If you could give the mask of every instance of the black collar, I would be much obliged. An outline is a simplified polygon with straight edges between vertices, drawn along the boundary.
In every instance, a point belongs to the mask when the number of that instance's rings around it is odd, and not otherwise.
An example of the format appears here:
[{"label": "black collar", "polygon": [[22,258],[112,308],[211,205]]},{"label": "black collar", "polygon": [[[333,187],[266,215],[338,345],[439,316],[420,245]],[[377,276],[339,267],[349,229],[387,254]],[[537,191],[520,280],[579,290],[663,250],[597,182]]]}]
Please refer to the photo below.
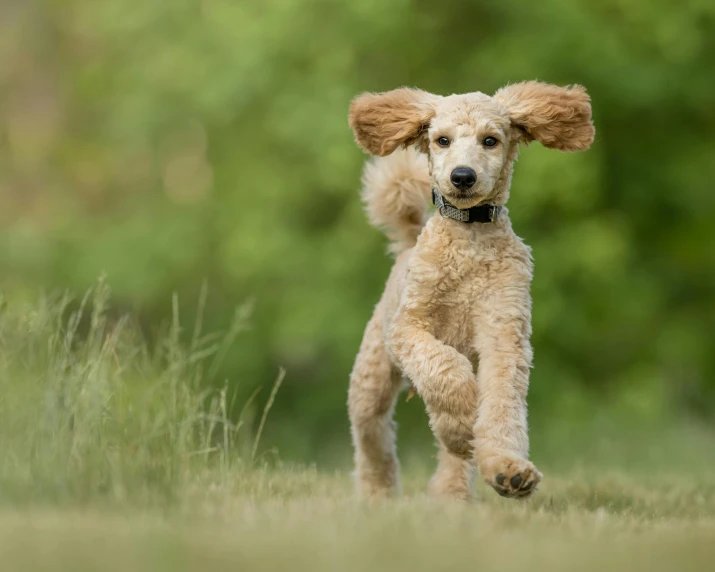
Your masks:
[{"label": "black collar", "polygon": [[433,203],[437,208],[442,216],[448,218],[458,221],[468,223],[472,223],[476,222],[483,223],[490,223],[496,221],[503,207],[487,204],[476,206],[466,209],[460,209],[449,203],[436,189],[432,189],[432,196]]}]

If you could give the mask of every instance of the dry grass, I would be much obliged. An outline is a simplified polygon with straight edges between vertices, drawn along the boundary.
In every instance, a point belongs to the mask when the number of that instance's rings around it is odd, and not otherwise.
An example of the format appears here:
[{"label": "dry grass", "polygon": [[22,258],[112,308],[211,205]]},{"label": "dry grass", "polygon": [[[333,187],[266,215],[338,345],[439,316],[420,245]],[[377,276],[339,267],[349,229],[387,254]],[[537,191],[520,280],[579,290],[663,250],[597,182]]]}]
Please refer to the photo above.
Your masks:
[{"label": "dry grass", "polygon": [[207,570],[448,570],[454,569],[505,570],[711,570],[715,559],[715,483],[688,479],[655,479],[644,484],[622,476],[601,477],[589,482],[577,477],[549,479],[533,502],[511,502],[483,489],[481,500],[469,506],[432,502],[417,491],[424,483],[410,480],[406,498],[376,506],[364,506],[354,499],[347,476],[323,476],[312,470],[256,470],[213,481],[210,474],[187,489],[181,502],[167,512],[113,509],[8,511],[0,514],[0,558],[6,570]]}]

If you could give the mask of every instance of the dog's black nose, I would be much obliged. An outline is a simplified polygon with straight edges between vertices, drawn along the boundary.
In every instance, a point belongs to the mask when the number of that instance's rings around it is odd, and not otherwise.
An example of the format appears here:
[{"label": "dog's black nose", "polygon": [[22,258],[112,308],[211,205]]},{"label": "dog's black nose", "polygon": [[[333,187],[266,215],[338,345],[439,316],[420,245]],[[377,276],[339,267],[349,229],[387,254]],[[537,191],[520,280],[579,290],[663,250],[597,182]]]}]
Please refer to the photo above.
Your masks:
[{"label": "dog's black nose", "polygon": [[458,189],[464,191],[474,186],[477,180],[477,174],[472,168],[458,167],[453,170],[450,177],[451,183]]}]

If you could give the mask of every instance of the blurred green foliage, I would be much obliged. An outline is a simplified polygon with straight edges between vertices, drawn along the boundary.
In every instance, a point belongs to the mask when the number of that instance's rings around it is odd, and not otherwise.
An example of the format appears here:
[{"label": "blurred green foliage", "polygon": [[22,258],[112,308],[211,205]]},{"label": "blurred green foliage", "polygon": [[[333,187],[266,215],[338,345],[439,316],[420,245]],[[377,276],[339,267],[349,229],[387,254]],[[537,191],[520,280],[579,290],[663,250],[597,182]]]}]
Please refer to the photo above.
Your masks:
[{"label": "blurred green foliage", "polygon": [[[151,339],[159,323],[170,318],[172,292],[178,293],[185,324],[192,322],[203,281],[210,288],[204,319],[209,329],[227,328],[235,306],[253,299],[252,328],[226,361],[224,375],[234,390],[245,397],[261,382],[268,387],[282,364],[288,371],[266,436],[287,458],[326,459],[336,451],[347,452],[346,390],[348,374],[366,322],[390,268],[383,237],[367,225],[357,195],[362,156],[345,122],[348,103],[357,92],[413,85],[442,94],[480,90],[489,94],[505,83],[529,79],[586,85],[592,97],[598,138],[589,153],[566,155],[533,146],[523,151],[514,177],[510,209],[515,229],[534,248],[534,368],[530,403],[534,426],[546,427],[552,419],[588,418],[594,403],[609,416],[655,420],[674,414],[706,416],[715,404],[715,224],[715,160],[715,4],[710,0],[453,1],[203,0],[10,0],[0,4],[0,273],[3,289],[17,296],[38,287],[83,292],[105,271],[117,304],[138,314]],[[406,434],[429,438],[418,404],[412,402],[398,411]]]}]

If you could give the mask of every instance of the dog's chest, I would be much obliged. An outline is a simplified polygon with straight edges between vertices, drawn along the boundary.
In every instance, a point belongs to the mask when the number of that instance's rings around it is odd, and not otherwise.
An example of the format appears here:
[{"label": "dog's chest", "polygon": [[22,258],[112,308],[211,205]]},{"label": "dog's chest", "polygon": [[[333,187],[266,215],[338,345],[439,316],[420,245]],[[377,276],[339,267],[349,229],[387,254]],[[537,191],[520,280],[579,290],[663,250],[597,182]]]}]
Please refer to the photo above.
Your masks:
[{"label": "dog's chest", "polygon": [[433,334],[441,341],[468,356],[473,355],[477,330],[486,312],[516,286],[528,284],[531,274],[531,262],[529,249],[509,229],[460,227],[447,227],[446,231],[437,227],[434,236],[429,235],[430,227],[425,230],[425,243],[431,245],[413,261],[413,270],[424,276],[421,280],[412,276],[425,289],[429,283],[429,298],[420,302],[429,308],[428,320]]},{"label": "dog's chest", "polygon": [[431,317],[435,336],[440,340],[466,354],[470,353],[475,332],[475,314],[479,312],[480,302],[488,291],[490,287],[489,272],[489,261],[485,260],[480,264],[476,264],[473,256],[467,265],[454,264],[450,269],[449,276],[439,297],[439,301],[433,311]]}]

